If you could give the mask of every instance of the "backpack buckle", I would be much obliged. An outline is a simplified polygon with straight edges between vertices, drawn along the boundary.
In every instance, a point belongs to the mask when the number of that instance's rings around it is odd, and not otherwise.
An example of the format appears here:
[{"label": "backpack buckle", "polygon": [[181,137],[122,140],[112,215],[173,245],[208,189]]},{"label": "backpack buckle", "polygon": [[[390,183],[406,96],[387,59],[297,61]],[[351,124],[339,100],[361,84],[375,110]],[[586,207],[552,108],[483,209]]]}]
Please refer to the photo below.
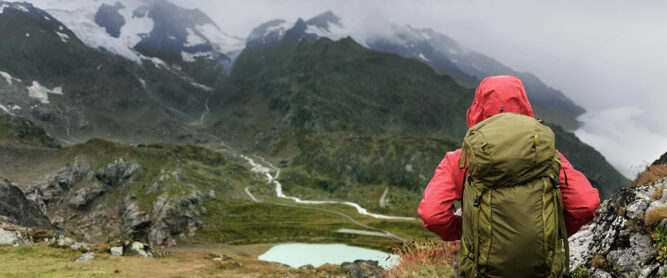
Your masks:
[{"label": "backpack buckle", "polygon": [[475,198],[474,203],[473,203],[475,207],[478,207],[480,205],[481,201],[481,195],[477,195]]},{"label": "backpack buckle", "polygon": [[559,179],[556,177],[552,176],[551,175],[550,180],[552,184],[554,189],[559,189],[560,185],[559,187]]}]

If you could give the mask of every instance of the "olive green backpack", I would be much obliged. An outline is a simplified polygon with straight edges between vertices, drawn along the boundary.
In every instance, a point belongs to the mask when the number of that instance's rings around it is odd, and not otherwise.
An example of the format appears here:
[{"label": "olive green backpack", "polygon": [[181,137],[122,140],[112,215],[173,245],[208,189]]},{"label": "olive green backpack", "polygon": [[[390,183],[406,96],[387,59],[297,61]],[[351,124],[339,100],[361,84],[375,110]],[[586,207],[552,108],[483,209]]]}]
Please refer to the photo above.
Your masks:
[{"label": "olive green backpack", "polygon": [[569,252],[562,210],[562,199],[558,178],[561,162],[555,147],[555,137],[551,129],[535,118],[514,113],[500,113],[481,122],[470,128],[464,139],[459,167],[464,168],[467,163],[462,202],[462,213],[463,225],[457,273],[462,277],[560,277],[564,267],[569,270]]}]

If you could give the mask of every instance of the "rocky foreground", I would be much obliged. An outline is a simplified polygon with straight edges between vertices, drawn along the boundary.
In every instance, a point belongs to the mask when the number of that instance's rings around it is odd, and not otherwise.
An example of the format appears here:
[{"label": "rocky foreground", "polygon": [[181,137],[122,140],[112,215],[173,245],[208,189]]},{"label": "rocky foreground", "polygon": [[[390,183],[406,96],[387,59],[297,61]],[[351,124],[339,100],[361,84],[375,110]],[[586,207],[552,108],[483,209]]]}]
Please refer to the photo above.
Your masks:
[{"label": "rocky foreground", "polygon": [[654,183],[635,186],[624,188],[602,203],[596,214],[595,220],[583,228],[569,239],[571,252],[571,269],[574,273],[574,277],[598,277],[602,278],[611,277],[664,277],[667,273],[667,268],[665,264],[667,248],[667,176]]}]

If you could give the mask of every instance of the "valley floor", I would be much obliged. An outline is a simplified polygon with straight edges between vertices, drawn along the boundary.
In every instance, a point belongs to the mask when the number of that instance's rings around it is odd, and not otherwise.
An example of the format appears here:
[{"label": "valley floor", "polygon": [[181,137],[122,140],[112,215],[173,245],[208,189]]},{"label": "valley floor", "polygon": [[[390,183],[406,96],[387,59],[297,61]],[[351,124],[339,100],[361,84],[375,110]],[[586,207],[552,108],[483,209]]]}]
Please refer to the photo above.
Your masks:
[{"label": "valley floor", "polygon": [[43,243],[15,247],[7,246],[0,246],[0,277],[153,277],[302,277],[344,276],[345,271],[342,267],[335,265],[327,265],[317,268],[307,268],[295,269],[252,258],[271,246],[268,245],[236,246],[216,248],[186,248],[174,249],[169,257],[161,258],[147,258],[132,256],[113,256],[107,253],[95,252],[95,258],[87,262],[75,262],[83,253],[70,249],[50,247]]}]

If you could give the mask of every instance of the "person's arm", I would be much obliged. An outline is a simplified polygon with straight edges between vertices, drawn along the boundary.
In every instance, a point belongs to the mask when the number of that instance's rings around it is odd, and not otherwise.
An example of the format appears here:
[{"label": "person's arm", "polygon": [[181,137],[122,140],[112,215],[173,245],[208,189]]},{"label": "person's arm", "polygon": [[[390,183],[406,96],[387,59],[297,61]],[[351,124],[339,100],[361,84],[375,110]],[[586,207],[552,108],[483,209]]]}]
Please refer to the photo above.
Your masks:
[{"label": "person's arm", "polygon": [[598,207],[600,202],[598,190],[594,188],[582,173],[574,169],[570,163],[563,155],[559,153],[562,162],[560,176],[560,186],[563,198],[564,215],[568,236],[570,236],[577,232],[582,226],[590,222],[595,217],[595,211]]},{"label": "person's arm", "polygon": [[461,149],[447,153],[437,168],[433,177],[424,192],[422,201],[419,206],[418,213],[422,219],[425,227],[439,236],[446,241],[453,241],[459,239],[461,235],[461,225],[462,221],[460,215],[454,215],[454,200],[460,200],[462,196],[463,169],[459,169],[459,161],[461,154]]}]

